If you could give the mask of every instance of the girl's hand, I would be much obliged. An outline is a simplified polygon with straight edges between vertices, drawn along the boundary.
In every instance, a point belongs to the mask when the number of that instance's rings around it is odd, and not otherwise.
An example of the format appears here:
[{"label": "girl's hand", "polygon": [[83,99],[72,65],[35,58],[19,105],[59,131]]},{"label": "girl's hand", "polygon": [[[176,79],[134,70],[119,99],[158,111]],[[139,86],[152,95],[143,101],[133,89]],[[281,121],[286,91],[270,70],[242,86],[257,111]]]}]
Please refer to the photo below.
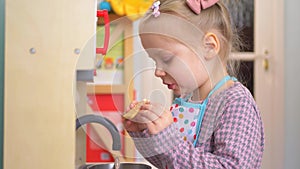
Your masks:
[{"label": "girl's hand", "polygon": [[[139,122],[136,120],[135,121],[136,117],[135,118],[130,120],[123,117],[122,119],[123,123],[124,126],[127,131],[136,132],[140,132],[146,129],[147,128],[146,124]],[[130,105],[126,112],[126,113],[130,110],[134,108],[138,103],[137,101],[133,101]]]},{"label": "girl's hand", "polygon": [[[151,103],[149,102],[144,104],[141,108],[140,112],[138,113],[134,119],[130,120],[128,120],[124,119],[124,125],[126,130],[129,131],[141,131],[147,128],[148,128],[150,134],[156,134],[160,132],[166,128],[173,123],[173,117],[170,111],[165,109],[161,104]],[[137,103],[138,102],[134,102],[130,105],[130,109],[132,109]]]},{"label": "girl's hand", "polygon": [[173,123],[173,117],[171,112],[162,105],[157,103],[150,103],[142,106],[142,109],[145,111],[142,111],[139,115],[148,121],[146,124],[150,134],[156,134],[162,131],[166,128]]}]

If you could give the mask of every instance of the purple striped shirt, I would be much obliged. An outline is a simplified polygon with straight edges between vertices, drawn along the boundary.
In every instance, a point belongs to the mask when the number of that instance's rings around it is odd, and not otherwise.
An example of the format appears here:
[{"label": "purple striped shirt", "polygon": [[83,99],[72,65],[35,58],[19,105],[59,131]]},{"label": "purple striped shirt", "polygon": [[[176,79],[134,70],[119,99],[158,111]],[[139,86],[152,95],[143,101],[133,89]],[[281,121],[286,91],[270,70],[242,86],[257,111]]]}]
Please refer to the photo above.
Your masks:
[{"label": "purple striped shirt", "polygon": [[251,94],[241,83],[235,81],[235,84],[227,89],[215,95],[210,98],[207,107],[202,123],[200,137],[195,148],[190,141],[183,141],[175,123],[174,123],[161,132],[155,135],[150,135],[147,130],[140,132],[129,132],[134,141],[139,152],[151,163],[158,168],[178,169],[182,168],[186,169],[211,168],[234,168],[238,169],[247,168],[256,169],[260,168],[264,149],[264,132],[262,120],[259,111]]}]

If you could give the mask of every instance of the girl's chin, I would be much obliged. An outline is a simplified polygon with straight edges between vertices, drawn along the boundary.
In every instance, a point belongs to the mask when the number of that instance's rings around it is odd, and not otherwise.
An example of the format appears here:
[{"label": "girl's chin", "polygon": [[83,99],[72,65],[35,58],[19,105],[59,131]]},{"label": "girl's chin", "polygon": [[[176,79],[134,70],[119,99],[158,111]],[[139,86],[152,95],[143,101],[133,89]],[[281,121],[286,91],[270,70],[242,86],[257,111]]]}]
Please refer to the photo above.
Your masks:
[{"label": "girl's chin", "polygon": [[182,91],[178,88],[176,88],[172,90],[174,95],[174,96],[179,97],[183,97],[184,98],[190,95],[190,92],[186,91],[180,92]]},{"label": "girl's chin", "polygon": [[177,97],[184,98],[191,97],[192,92],[185,91],[181,92],[180,90],[173,90],[173,94]]},{"label": "girl's chin", "polygon": [[176,97],[180,97],[181,96],[181,92],[180,91],[175,89],[174,91],[173,89],[173,93]]}]

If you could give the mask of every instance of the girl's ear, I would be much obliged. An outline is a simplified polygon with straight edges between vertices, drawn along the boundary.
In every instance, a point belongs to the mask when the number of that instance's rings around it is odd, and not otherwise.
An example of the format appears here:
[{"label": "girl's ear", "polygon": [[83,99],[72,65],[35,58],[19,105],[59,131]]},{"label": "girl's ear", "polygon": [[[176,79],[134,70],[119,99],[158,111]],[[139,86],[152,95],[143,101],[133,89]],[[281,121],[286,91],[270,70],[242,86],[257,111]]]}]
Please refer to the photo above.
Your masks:
[{"label": "girl's ear", "polygon": [[214,56],[218,55],[218,54],[220,50],[220,43],[218,38],[215,33],[210,32],[208,33],[204,36],[204,41],[205,59],[209,60],[213,58]]}]

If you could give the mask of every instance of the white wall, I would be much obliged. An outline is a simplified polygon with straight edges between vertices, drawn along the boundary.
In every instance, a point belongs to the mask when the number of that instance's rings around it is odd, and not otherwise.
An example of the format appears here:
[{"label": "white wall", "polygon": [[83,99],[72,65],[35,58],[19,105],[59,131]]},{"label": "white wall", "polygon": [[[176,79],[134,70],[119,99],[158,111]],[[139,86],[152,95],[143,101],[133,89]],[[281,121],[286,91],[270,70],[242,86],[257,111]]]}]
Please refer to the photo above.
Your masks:
[{"label": "white wall", "polygon": [[[139,37],[137,36],[138,32],[138,27],[139,21],[135,21],[133,25],[134,47],[134,56],[133,54],[134,60],[134,88],[136,91],[136,100],[149,99],[152,101],[159,102],[166,105],[166,107],[170,106],[172,101],[172,94],[170,90],[168,89],[162,84],[160,79],[155,77],[154,74],[154,70],[155,66],[153,61],[149,58],[141,45],[141,43]],[[137,157],[136,161],[144,161],[144,160],[141,155],[137,151]]]},{"label": "white wall", "polygon": [[300,70],[300,54],[299,50],[300,40],[300,11],[299,9],[300,5],[300,1],[296,0],[286,0],[285,3],[285,138],[285,169],[295,169],[300,167],[300,117],[300,78],[299,74]]},{"label": "white wall", "polygon": [[170,90],[164,85],[162,84],[161,79],[158,78],[154,76],[155,65],[152,59],[149,58],[147,54],[144,50],[141,44],[139,37],[137,35],[138,31],[138,27],[139,21],[135,21],[134,24],[134,31],[133,31],[135,35],[134,42],[134,76],[135,88],[137,92],[137,100],[140,100],[145,98],[166,105],[166,107],[170,107],[172,100],[172,94]]}]

